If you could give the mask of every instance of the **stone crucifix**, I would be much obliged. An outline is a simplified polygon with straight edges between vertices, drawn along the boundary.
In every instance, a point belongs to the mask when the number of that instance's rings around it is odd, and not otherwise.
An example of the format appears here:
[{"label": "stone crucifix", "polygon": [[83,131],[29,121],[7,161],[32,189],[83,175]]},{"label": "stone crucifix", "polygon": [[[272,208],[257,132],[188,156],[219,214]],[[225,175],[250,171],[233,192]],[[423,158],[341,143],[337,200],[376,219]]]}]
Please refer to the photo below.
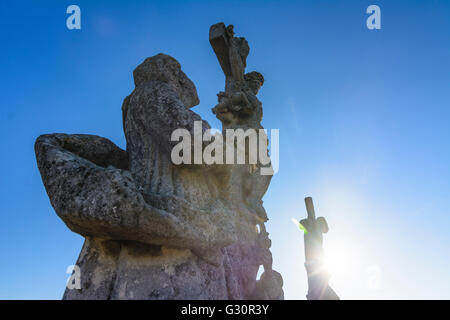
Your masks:
[{"label": "stone crucifix", "polygon": [[300,223],[306,229],[304,233],[305,268],[306,268],[308,280],[308,289],[307,300],[339,300],[338,296],[328,284],[330,276],[324,266],[323,260],[324,256],[323,247],[323,234],[328,232],[328,225],[324,217],[320,217],[316,218],[313,202],[311,197],[305,197],[305,203],[307,211],[307,219],[303,219]]},{"label": "stone crucifix", "polygon": [[222,22],[211,26],[209,36],[209,40],[225,75],[225,91],[218,94],[219,103],[213,108],[213,113],[222,121],[224,128],[250,128],[259,129],[263,127],[259,124],[262,118],[262,107],[261,103],[256,97],[257,93],[264,82],[264,78],[260,73],[256,72],[245,73],[246,64],[246,60],[250,50],[247,40],[242,37],[235,37],[233,25],[226,26]]}]

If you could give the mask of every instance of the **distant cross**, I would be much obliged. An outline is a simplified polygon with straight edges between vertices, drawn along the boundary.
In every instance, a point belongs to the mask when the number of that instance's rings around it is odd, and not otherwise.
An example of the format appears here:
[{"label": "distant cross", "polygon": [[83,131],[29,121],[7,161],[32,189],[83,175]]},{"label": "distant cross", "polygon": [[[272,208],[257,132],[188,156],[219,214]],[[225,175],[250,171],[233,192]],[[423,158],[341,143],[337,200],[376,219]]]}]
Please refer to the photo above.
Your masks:
[{"label": "distant cross", "polygon": [[305,197],[305,203],[307,211],[307,219],[303,219],[300,223],[307,230],[304,233],[305,266],[308,278],[308,289],[307,300],[338,300],[339,298],[332,288],[327,284],[330,276],[324,268],[323,255],[323,234],[328,232],[328,225],[324,217],[316,218],[313,202],[311,197]]}]

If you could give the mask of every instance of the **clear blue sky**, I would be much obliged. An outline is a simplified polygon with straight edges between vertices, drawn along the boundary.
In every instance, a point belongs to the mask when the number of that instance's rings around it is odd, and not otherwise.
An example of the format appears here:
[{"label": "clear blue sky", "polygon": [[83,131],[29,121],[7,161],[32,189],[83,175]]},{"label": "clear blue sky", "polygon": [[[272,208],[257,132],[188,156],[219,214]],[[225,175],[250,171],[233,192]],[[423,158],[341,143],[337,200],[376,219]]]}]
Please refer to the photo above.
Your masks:
[{"label": "clear blue sky", "polygon": [[[237,35],[248,38],[251,49],[248,59],[248,71],[257,70],[265,76],[266,81],[259,95],[264,107],[264,127],[280,129],[280,170],[273,180],[264,200],[270,219],[267,226],[273,242],[274,266],[284,277],[286,299],[305,299],[306,278],[303,266],[302,236],[289,219],[305,217],[303,197],[314,197],[317,213],[327,217],[331,229],[325,240],[326,248],[334,258],[332,285],[342,298],[450,298],[450,169],[450,1],[442,1],[208,1],[2,1],[0,5],[0,87],[1,93],[0,138],[0,213],[0,298],[60,299],[64,290],[67,266],[75,263],[83,241],[82,237],[69,231],[53,211],[40,178],[32,146],[37,135],[56,132],[96,134],[110,139],[124,149],[125,143],[121,125],[121,102],[133,89],[132,70],[147,57],[163,51],[179,60],[184,71],[196,84],[201,102],[194,110],[218,129],[220,125],[209,110],[216,104],[216,95],[224,86],[224,77],[208,41],[209,25],[221,21],[234,24]],[[71,4],[80,5],[82,14],[82,30],[70,32],[66,27],[66,7]],[[372,3],[381,7],[381,30],[367,30],[365,10]],[[379,286],[369,285],[375,269]]]}]

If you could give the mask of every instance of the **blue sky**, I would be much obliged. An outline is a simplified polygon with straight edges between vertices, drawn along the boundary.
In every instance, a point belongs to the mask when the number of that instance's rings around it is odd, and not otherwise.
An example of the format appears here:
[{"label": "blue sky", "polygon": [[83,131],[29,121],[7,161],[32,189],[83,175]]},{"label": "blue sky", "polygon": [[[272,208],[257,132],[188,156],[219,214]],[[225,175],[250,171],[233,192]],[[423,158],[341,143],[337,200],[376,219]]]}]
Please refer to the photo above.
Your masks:
[{"label": "blue sky", "polygon": [[[40,178],[32,146],[37,135],[56,132],[96,134],[110,139],[121,147],[125,147],[121,116],[121,100],[133,90],[132,70],[147,57],[162,52],[174,56],[196,85],[201,103],[193,109],[217,129],[221,126],[209,110],[216,104],[216,93],[224,89],[224,77],[208,41],[209,26],[220,21],[235,25],[236,34],[247,38],[251,47],[247,70],[261,71],[266,81],[259,95],[264,107],[264,127],[280,129],[280,170],[274,178],[264,199],[270,219],[267,225],[273,244],[274,268],[283,274],[286,299],[304,299],[306,292],[302,235],[291,222],[291,217],[301,218],[306,215],[303,200],[305,196],[313,196],[317,213],[326,217],[332,230],[324,238],[333,274],[331,284],[343,299],[450,298],[450,196],[450,86],[450,2],[446,1],[310,1],[2,1],[0,8],[1,74],[0,149],[0,247],[2,254],[0,269],[0,299],[60,299],[64,290],[67,266],[75,263],[83,241],[82,237],[69,231],[53,211]],[[72,3],[81,7],[82,30],[66,29],[66,9]],[[381,7],[381,30],[367,30],[365,10],[372,3]]]}]

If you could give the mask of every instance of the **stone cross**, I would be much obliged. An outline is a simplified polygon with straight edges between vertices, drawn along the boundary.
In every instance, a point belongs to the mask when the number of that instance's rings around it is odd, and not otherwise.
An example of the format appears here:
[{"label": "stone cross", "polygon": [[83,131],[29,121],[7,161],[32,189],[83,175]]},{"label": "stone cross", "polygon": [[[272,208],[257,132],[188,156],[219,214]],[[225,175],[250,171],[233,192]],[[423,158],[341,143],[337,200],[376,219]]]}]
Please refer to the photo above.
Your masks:
[{"label": "stone cross", "polygon": [[226,92],[241,90],[244,83],[244,75],[246,64],[246,59],[249,52],[249,47],[245,38],[240,38],[234,37],[234,28],[232,24],[227,27],[226,28],[224,23],[218,23],[210,27],[209,40],[211,45],[218,59],[226,78]]},{"label": "stone cross", "polygon": [[332,288],[328,285],[329,275],[324,268],[323,258],[323,234],[328,232],[328,225],[324,217],[316,218],[313,202],[311,197],[305,197],[305,203],[307,211],[307,219],[303,219],[300,223],[305,227],[306,231],[304,234],[305,266],[308,278],[308,289],[307,300],[335,300],[339,298]]}]

